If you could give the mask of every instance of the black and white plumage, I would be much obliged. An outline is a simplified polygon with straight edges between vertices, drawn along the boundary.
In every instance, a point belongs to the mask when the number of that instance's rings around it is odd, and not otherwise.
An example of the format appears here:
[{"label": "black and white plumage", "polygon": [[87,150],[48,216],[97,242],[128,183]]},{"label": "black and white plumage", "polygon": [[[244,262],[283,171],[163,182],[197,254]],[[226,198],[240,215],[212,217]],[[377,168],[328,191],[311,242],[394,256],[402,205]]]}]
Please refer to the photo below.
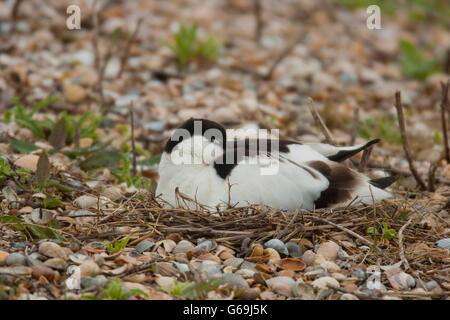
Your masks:
[{"label": "black and white plumage", "polygon": [[[218,123],[203,119],[190,119],[174,132],[165,147],[159,167],[159,180],[156,193],[168,206],[186,206],[194,208],[200,204],[213,210],[234,206],[246,206],[252,204],[266,205],[277,209],[288,210],[323,208],[330,208],[361,203],[370,204],[392,196],[384,189],[395,180],[391,177],[371,180],[364,175],[349,168],[338,162],[348,158],[380,140],[373,140],[361,145],[349,147],[339,147],[318,143],[302,143],[293,141],[273,139],[254,139],[250,138],[227,140],[226,130]],[[192,199],[192,204],[180,201],[180,194]]]}]

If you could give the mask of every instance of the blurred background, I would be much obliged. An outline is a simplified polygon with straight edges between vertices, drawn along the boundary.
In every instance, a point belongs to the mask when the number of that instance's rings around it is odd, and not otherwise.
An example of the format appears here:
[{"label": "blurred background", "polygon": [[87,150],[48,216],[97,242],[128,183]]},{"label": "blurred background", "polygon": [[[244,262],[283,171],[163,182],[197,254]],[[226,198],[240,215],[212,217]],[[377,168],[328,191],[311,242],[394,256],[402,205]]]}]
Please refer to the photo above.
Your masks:
[{"label": "blurred background", "polygon": [[[425,164],[422,170],[426,174],[429,163],[437,163],[442,159],[443,143],[439,106],[442,98],[441,81],[447,81],[450,67],[450,1],[436,0],[391,1],[387,0],[266,0],[100,1],[68,1],[9,0],[0,2],[0,109],[3,120],[0,139],[5,142],[12,138],[27,143],[28,149],[16,144],[14,151],[33,151],[32,145],[46,144],[60,119],[64,117],[67,128],[63,146],[82,143],[86,147],[107,141],[120,153],[130,152],[129,108],[133,103],[136,144],[141,163],[154,166],[171,129],[190,117],[203,117],[218,121],[229,127],[251,125],[263,128],[280,128],[282,136],[311,141],[323,140],[320,129],[316,127],[307,105],[307,97],[312,98],[337,143],[348,144],[371,138],[383,138],[383,145],[373,155],[374,161],[389,167],[408,168],[402,152],[394,105],[394,91],[401,90],[412,148],[418,160]],[[370,14],[365,11],[372,4],[381,8],[381,29],[369,29],[366,24]],[[80,29],[69,30],[66,24],[74,12],[66,13],[71,4],[80,8]],[[447,174],[446,163],[438,163]]]}]

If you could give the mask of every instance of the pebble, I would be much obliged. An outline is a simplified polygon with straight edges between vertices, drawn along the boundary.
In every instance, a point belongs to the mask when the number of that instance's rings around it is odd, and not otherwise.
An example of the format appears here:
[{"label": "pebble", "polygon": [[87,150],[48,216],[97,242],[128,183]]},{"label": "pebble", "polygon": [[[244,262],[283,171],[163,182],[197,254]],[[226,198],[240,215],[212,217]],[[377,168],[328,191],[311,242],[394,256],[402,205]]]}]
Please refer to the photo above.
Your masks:
[{"label": "pebble", "polygon": [[261,290],[258,288],[249,288],[242,292],[238,297],[239,299],[246,300],[254,300],[259,298],[261,294]]},{"label": "pebble", "polygon": [[450,251],[450,238],[443,238],[445,239],[438,240],[436,243],[437,246],[441,248],[446,249]]},{"label": "pebble", "polygon": [[91,51],[85,50],[81,50],[74,52],[70,57],[72,60],[80,62],[81,64],[88,65],[93,65],[95,59],[94,55]]},{"label": "pebble", "polygon": [[286,245],[285,245],[288,251],[289,255],[290,256],[294,258],[300,258],[302,255],[302,250],[299,245],[293,242],[287,242]]},{"label": "pebble", "polygon": [[65,260],[60,258],[52,258],[47,260],[43,263],[44,265],[53,269],[64,271],[66,270],[68,265],[67,264]]},{"label": "pebble", "polygon": [[338,253],[341,247],[334,242],[332,241],[328,241],[323,243],[322,243],[316,253],[322,256],[327,260],[333,261],[336,260]]},{"label": "pebble", "polygon": [[312,282],[312,284],[315,288],[316,287],[324,289],[328,288],[328,284],[329,285],[336,287],[340,287],[340,286],[339,282],[335,279],[331,277],[326,276],[317,279]]},{"label": "pebble", "polygon": [[52,281],[56,279],[57,277],[57,272],[54,271],[50,268],[44,265],[37,265],[32,267],[32,277],[36,279],[38,279],[42,276],[44,276],[47,280]]},{"label": "pebble", "polygon": [[154,122],[150,122],[143,125],[143,128],[146,129],[153,131],[160,132],[164,130],[166,125],[165,122],[157,121],[152,121]]},{"label": "pebble", "polygon": [[63,91],[64,91],[64,95],[66,99],[69,103],[77,103],[81,102],[85,99],[87,95],[86,90],[82,87],[78,85],[74,84],[67,84],[66,86],[65,84]]},{"label": "pebble", "polygon": [[297,284],[296,283],[291,277],[281,276],[277,276],[279,277],[274,277],[267,280],[266,281],[267,284],[270,289],[279,294],[289,297],[293,296],[293,293]]},{"label": "pebble", "polygon": [[13,265],[26,265],[27,260],[25,256],[23,254],[19,253],[13,253],[9,255],[6,261],[6,265],[10,266]]},{"label": "pebble", "polygon": [[87,195],[84,195],[79,197],[74,200],[74,203],[78,208],[82,209],[86,209],[92,207],[96,207],[98,204],[99,199],[96,197],[91,196]]},{"label": "pebble", "polygon": [[366,275],[365,271],[361,269],[358,269],[356,270],[351,274],[355,277],[363,280],[366,279]]},{"label": "pebble", "polygon": [[65,260],[69,259],[68,258],[68,255],[66,251],[62,247],[57,244],[53,242],[44,242],[40,244],[39,248],[39,252],[44,255],[51,258],[61,258]]},{"label": "pebble", "polygon": [[222,277],[223,282],[227,284],[232,288],[235,290],[242,291],[249,289],[249,285],[240,275],[232,273],[224,273]]},{"label": "pebble", "polygon": [[203,249],[207,250],[208,252],[215,249],[217,247],[217,243],[215,241],[207,240],[205,241],[203,241],[196,246],[196,248]]},{"label": "pebble", "polygon": [[198,270],[199,272],[204,273],[206,277],[208,280],[213,279],[219,278],[222,276],[222,272],[220,268],[214,263],[211,263],[211,261],[203,261]]},{"label": "pebble", "polygon": [[341,269],[336,263],[329,261],[325,261],[320,264],[320,268],[321,267],[325,270],[331,273],[335,273],[340,271]]},{"label": "pebble", "polygon": [[279,252],[272,248],[266,248],[264,251],[264,255],[267,255],[269,258],[269,263],[274,263],[274,264],[278,263],[281,259]]},{"label": "pebble", "polygon": [[189,251],[194,249],[194,245],[190,242],[186,240],[181,240],[175,247],[173,251],[174,254],[185,253]]},{"label": "pebble", "polygon": [[[112,186],[105,188],[102,193],[102,196],[104,196],[108,198],[113,201],[115,201],[121,199],[123,196],[121,189],[115,186]],[[80,140],[80,144],[81,146],[81,142]]]},{"label": "pebble", "polygon": [[15,161],[14,164],[17,166],[31,171],[34,172],[37,170],[37,165],[39,158],[39,156],[35,155],[24,155]]},{"label": "pebble", "polygon": [[340,281],[346,280],[347,278],[344,274],[340,273],[339,273],[335,272],[337,273],[332,273],[331,276],[337,280]]},{"label": "pebble", "polygon": [[235,270],[239,268],[243,264],[244,260],[245,259],[239,258],[231,258],[229,259],[228,259],[223,262],[224,266],[230,266]]},{"label": "pebble", "polygon": [[316,268],[318,269],[314,269],[310,271],[304,273],[304,277],[311,278],[315,278],[321,274],[325,273],[324,272],[324,270],[320,268]]},{"label": "pebble", "polygon": [[350,256],[346,251],[341,248],[338,252],[338,258],[342,260],[348,259]]},{"label": "pebble", "polygon": [[240,266],[239,269],[246,269],[251,270],[256,272],[257,271],[256,266],[256,264],[252,262],[246,261],[244,260]]},{"label": "pebble", "polygon": [[359,300],[359,298],[352,294],[347,293],[343,294],[340,298],[340,300]]},{"label": "pebble", "polygon": [[0,266],[1,266],[5,265],[8,258],[10,254],[8,252],[4,251],[1,251],[0,249]]},{"label": "pebble", "polygon": [[178,270],[183,273],[189,272],[190,270],[188,264],[176,262],[177,261],[173,261],[173,263]]},{"label": "pebble", "polygon": [[425,286],[427,291],[431,291],[438,287],[440,287],[438,283],[436,281],[432,280],[427,282],[426,282]]},{"label": "pebble", "polygon": [[282,241],[278,239],[272,239],[263,244],[267,248],[271,248],[277,251],[278,253],[286,255],[289,255],[288,249]]},{"label": "pebble", "polygon": [[86,288],[94,287],[98,287],[103,285],[107,283],[108,281],[105,276],[101,276],[97,277],[83,277],[80,279],[80,283],[81,287]]},{"label": "pebble", "polygon": [[248,269],[240,269],[236,271],[236,274],[238,274],[244,277],[245,278],[253,278],[253,277],[256,272],[257,271],[255,271]]},{"label": "pebble", "polygon": [[14,266],[8,267],[1,267],[0,270],[0,274],[16,276],[26,276],[31,275],[32,271],[33,270],[29,267],[18,265]]},{"label": "pebble", "polygon": [[137,252],[141,254],[144,252],[149,251],[155,244],[155,243],[149,240],[143,240],[136,245],[135,250]]},{"label": "pebble", "polygon": [[314,263],[316,255],[312,250],[308,250],[304,252],[301,258],[301,260],[305,262],[308,266],[310,266]]},{"label": "pebble", "polygon": [[27,264],[28,266],[32,266],[39,265],[43,263],[42,261],[48,258],[42,255],[37,252],[35,252],[28,256],[27,257]]},{"label": "pebble", "polygon": [[81,277],[93,277],[99,274],[101,270],[100,269],[100,268],[95,262],[91,260],[86,260],[88,261],[84,261],[80,266]]}]

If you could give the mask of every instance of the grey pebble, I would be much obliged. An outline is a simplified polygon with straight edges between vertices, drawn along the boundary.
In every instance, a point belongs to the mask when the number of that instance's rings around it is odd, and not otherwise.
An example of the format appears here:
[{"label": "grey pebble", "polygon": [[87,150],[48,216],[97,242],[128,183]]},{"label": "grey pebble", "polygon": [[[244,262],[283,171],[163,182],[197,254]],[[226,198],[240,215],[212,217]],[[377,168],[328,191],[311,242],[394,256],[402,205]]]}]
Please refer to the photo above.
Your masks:
[{"label": "grey pebble", "polygon": [[366,279],[366,275],[365,271],[361,269],[358,269],[356,270],[351,274],[355,277],[363,280]]},{"label": "grey pebble", "polygon": [[288,250],[285,245],[281,240],[277,239],[272,239],[263,244],[267,248],[271,248],[277,251],[278,253],[286,255],[286,256],[289,255],[289,254]]},{"label": "grey pebble", "polygon": [[135,250],[138,253],[142,254],[142,253],[150,250],[155,244],[155,243],[149,240],[143,240],[136,245]]},{"label": "grey pebble", "polygon": [[290,256],[294,258],[299,258],[302,256],[303,252],[299,245],[293,242],[287,242],[285,246],[286,246],[287,249]]},{"label": "grey pebble", "polygon": [[445,249],[450,250],[450,238],[443,238],[445,239],[441,239],[437,241],[436,240],[436,245],[441,248]]},{"label": "grey pebble", "polygon": [[10,266],[13,265],[26,265],[27,260],[25,256],[23,254],[19,253],[13,253],[9,255],[6,261],[6,265]]},{"label": "grey pebble", "polygon": [[81,287],[86,288],[103,286],[101,285],[105,284],[108,280],[103,276],[99,276],[101,277],[84,277],[80,279],[80,281]]},{"label": "grey pebble", "polygon": [[439,285],[436,281],[432,280],[427,282],[426,281],[425,286],[427,291],[431,291],[436,288],[440,286]]},{"label": "grey pebble", "polygon": [[241,290],[243,291],[250,288],[248,284],[242,277],[242,276],[232,273],[224,273],[222,277],[223,282],[227,284],[231,287],[236,290]]},{"label": "grey pebble", "polygon": [[66,261],[64,259],[58,258],[51,258],[44,262],[44,265],[57,270],[64,271],[66,270],[68,265]]},{"label": "grey pebble", "polygon": [[223,262],[224,266],[232,266],[234,270],[240,268],[244,261],[244,259],[240,258],[229,258]]},{"label": "grey pebble", "polygon": [[215,249],[217,247],[217,243],[214,241],[210,240],[206,240],[201,242],[196,246],[196,248],[203,249],[207,250],[208,252]]}]

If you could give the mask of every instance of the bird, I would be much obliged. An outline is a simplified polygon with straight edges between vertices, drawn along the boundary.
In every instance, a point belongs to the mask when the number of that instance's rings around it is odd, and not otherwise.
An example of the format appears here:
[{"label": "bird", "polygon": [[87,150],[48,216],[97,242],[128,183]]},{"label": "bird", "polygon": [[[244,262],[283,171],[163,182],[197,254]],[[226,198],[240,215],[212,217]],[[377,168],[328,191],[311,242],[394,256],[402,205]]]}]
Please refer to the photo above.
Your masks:
[{"label": "bird", "polygon": [[207,119],[190,118],[174,131],[165,145],[158,168],[159,179],[155,192],[164,207],[195,209],[201,208],[211,211],[218,211],[232,207],[243,207],[251,205],[261,205],[284,211],[309,210],[328,208],[335,208],[359,204],[369,205],[394,196],[385,189],[396,180],[391,176],[373,179],[342,164],[343,161],[380,141],[376,139],[358,145],[339,147],[324,143],[304,143],[297,141],[271,138],[239,137],[227,138],[227,130],[219,123]]}]

